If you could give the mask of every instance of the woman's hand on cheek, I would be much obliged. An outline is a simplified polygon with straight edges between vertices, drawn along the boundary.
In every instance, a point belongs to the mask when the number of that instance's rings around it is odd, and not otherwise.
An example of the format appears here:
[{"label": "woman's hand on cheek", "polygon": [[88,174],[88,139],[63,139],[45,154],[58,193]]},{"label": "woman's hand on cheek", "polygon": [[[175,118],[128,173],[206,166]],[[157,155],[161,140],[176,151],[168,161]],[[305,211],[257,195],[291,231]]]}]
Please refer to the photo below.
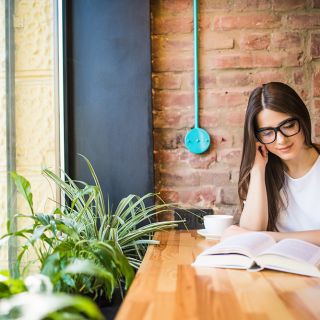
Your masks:
[{"label": "woman's hand on cheek", "polygon": [[268,151],[265,145],[259,142],[256,142],[256,152],[255,159],[253,167],[263,168],[264,169],[268,161]]},{"label": "woman's hand on cheek", "polygon": [[251,231],[244,228],[242,228],[236,225],[231,225],[233,226],[228,227],[224,232],[221,237],[221,240],[223,240],[231,236],[238,235],[244,233],[251,232]]}]

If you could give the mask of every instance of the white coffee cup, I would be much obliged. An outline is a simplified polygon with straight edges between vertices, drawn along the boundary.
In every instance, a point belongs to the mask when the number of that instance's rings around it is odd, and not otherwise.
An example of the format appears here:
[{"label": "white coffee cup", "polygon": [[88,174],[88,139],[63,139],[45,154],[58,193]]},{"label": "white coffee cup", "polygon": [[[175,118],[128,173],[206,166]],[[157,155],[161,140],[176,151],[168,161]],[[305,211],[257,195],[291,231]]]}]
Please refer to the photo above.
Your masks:
[{"label": "white coffee cup", "polygon": [[221,236],[225,229],[229,227],[229,226],[233,224],[233,216],[231,215],[206,215],[202,218],[204,219],[204,223],[205,229],[208,234],[212,234],[217,236]]}]

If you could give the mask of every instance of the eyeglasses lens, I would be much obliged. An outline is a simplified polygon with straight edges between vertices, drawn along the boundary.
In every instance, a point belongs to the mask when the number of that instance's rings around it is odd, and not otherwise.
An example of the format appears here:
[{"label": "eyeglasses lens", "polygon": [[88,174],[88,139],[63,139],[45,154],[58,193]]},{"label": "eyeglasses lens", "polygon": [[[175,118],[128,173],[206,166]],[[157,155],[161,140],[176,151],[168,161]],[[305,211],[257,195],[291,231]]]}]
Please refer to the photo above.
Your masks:
[{"label": "eyeglasses lens", "polygon": [[296,134],[300,131],[299,121],[295,119],[291,119],[293,120],[289,120],[280,126],[276,128],[272,129],[266,129],[258,132],[258,138],[261,142],[266,144],[274,142],[276,139],[276,132],[279,131],[285,136],[288,137],[292,136]]}]

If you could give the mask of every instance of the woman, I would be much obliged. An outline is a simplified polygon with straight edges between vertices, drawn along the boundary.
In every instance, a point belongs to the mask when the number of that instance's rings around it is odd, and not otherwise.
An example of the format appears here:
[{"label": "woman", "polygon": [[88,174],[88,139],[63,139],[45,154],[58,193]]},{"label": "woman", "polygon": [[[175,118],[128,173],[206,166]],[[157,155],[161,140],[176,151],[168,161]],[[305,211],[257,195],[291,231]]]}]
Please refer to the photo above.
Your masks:
[{"label": "woman", "polygon": [[295,91],[287,85],[279,82],[271,82],[255,89],[250,96],[245,118],[244,132],[243,151],[239,177],[238,189],[242,210],[239,226],[231,226],[225,232],[223,237],[227,237],[235,234],[252,231],[262,231],[268,233],[277,241],[287,237],[305,240],[320,246],[320,148],[311,142],[311,123],[308,111],[304,103]]}]

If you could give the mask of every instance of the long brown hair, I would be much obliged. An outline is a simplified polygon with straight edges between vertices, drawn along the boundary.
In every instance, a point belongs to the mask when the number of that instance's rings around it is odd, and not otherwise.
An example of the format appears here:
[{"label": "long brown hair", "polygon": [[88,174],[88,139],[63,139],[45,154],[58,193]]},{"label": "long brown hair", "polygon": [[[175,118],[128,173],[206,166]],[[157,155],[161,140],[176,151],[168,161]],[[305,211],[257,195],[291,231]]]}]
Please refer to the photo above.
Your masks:
[{"label": "long brown hair", "polygon": [[[278,112],[287,114],[299,120],[301,128],[305,138],[305,144],[310,147],[314,147],[320,154],[319,149],[311,140],[311,122],[309,113],[307,107],[297,93],[290,87],[284,83],[276,82],[270,82],[254,89],[250,95],[246,112],[244,126],[243,149],[239,175],[238,190],[241,206],[241,210],[243,210],[243,201],[246,199],[250,180],[250,172],[254,163],[256,151],[256,139],[255,135],[256,125],[256,117],[258,113],[264,109],[269,109]],[[284,170],[286,169],[284,164],[279,157],[269,152],[268,161],[266,167],[266,184],[268,208],[268,223],[267,230],[272,231],[277,230],[276,223],[279,212],[285,205],[284,201],[280,194],[280,190],[285,186],[285,179]]]}]

